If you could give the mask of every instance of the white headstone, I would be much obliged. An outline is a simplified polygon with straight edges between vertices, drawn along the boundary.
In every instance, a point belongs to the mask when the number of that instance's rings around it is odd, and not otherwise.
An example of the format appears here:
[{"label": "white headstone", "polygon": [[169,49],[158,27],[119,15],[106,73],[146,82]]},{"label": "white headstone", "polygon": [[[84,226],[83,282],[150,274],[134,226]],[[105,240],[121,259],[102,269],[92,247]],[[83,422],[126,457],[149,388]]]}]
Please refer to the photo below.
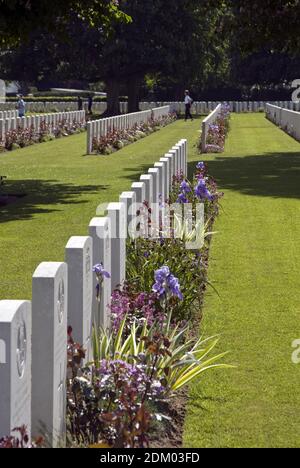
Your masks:
[{"label": "white headstone", "polygon": [[[111,275],[111,242],[110,221],[108,217],[98,218],[96,217],[91,220],[89,227],[89,233],[93,240],[93,266],[101,263],[106,271]],[[99,303],[96,299],[96,276],[94,273],[93,280],[93,287],[94,291],[93,298],[93,314],[96,324],[106,329],[110,327],[110,318],[111,286],[111,279],[107,278],[104,279],[100,293],[101,302]]]},{"label": "white headstone", "polygon": [[145,184],[145,201],[148,202],[149,206],[153,201],[153,179],[152,174],[149,173],[148,175],[142,175],[139,180]]},{"label": "white headstone", "polygon": [[173,156],[174,160],[174,171],[175,171],[174,175],[177,177],[180,172],[179,161],[179,153],[177,148],[176,150],[174,146],[169,152],[169,154],[171,154]]},{"label": "white headstone", "polygon": [[169,153],[168,153],[163,157],[169,159],[169,186],[171,191],[173,184],[173,177],[175,173],[174,169],[175,165],[175,161],[173,155]]},{"label": "white headstone", "polygon": [[131,223],[133,218],[136,216],[136,212],[134,211],[136,207],[136,196],[135,192],[123,192],[120,197],[120,198],[119,202],[124,204],[125,216],[127,216],[127,233],[128,231],[128,227],[129,227]]},{"label": "white headstone", "polygon": [[155,163],[154,168],[155,168],[159,169],[159,200],[163,202],[165,201],[165,186],[164,188],[165,175],[164,171],[165,167],[163,163]]},{"label": "white headstone", "polygon": [[158,168],[150,168],[148,171],[148,172],[152,177],[152,201],[153,203],[157,203],[159,194],[159,172],[160,172]]},{"label": "white headstone", "polygon": [[170,193],[170,159],[165,157],[160,159],[160,162],[164,164],[164,179],[165,177],[164,184],[164,188],[165,198],[166,200],[169,199]]},{"label": "white headstone", "polygon": [[131,188],[134,193],[135,191],[136,197],[136,204],[142,206],[145,200],[145,184],[142,182],[136,182],[138,183],[133,183]]},{"label": "white headstone", "polygon": [[107,210],[107,215],[111,223],[111,282],[112,290],[123,287],[126,276],[126,256],[127,220],[125,210],[125,205],[122,203],[109,203]]},{"label": "white headstone", "polygon": [[88,155],[92,153],[93,138],[92,131],[92,122],[88,122],[87,125],[87,153]]},{"label": "white headstone", "polygon": [[26,426],[29,437],[31,433],[31,304],[27,301],[0,301],[0,437],[10,436],[14,429],[22,426]]},{"label": "white headstone", "polygon": [[0,141],[4,143],[5,139],[5,122],[2,118],[0,121]]},{"label": "white headstone", "polygon": [[91,237],[72,237],[69,241],[66,247],[66,262],[68,265],[69,278],[68,285],[68,304],[69,308],[68,323],[73,329],[73,337],[75,342],[83,346],[86,352],[86,362],[90,362],[92,358],[92,303],[94,291],[93,290],[93,274],[92,270],[93,254],[93,243]]},{"label": "white headstone", "polygon": [[63,263],[41,263],[33,275],[32,294],[32,430],[33,436],[43,435],[47,444],[51,447],[64,446],[66,433],[66,395],[67,347],[68,294],[68,278],[67,265]]}]

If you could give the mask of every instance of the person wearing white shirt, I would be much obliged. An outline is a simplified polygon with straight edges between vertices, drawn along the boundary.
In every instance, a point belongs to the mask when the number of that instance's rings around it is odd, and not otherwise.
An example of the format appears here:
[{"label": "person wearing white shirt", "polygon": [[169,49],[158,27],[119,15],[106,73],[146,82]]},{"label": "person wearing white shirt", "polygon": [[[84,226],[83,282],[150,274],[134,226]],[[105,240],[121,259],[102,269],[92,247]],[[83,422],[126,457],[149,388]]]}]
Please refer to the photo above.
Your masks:
[{"label": "person wearing white shirt", "polygon": [[193,101],[188,90],[186,90],[185,93],[185,101],[184,99],[185,107],[185,121],[189,120],[187,119],[190,118],[193,122],[193,118],[191,114],[191,107],[193,103]]}]

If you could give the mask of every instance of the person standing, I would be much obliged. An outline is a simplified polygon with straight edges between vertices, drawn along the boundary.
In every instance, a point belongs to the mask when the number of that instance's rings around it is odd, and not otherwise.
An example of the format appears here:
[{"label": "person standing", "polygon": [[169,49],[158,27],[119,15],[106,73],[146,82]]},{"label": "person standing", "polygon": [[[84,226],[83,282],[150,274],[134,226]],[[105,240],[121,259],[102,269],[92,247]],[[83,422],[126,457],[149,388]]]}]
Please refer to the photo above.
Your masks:
[{"label": "person standing", "polygon": [[20,95],[19,98],[17,107],[18,111],[18,114],[20,118],[24,117],[26,112],[25,103],[22,95]]},{"label": "person standing", "polygon": [[188,90],[186,90],[185,93],[185,101],[184,99],[185,105],[185,121],[187,121],[189,117],[193,122],[193,118],[191,114],[191,109],[193,102],[192,97],[191,99],[190,94]]},{"label": "person standing", "polygon": [[78,111],[82,111],[83,109],[83,101],[81,97],[82,96],[78,96]]},{"label": "person standing", "polygon": [[92,114],[93,98],[92,95],[89,95],[88,100],[88,110],[89,114]]}]

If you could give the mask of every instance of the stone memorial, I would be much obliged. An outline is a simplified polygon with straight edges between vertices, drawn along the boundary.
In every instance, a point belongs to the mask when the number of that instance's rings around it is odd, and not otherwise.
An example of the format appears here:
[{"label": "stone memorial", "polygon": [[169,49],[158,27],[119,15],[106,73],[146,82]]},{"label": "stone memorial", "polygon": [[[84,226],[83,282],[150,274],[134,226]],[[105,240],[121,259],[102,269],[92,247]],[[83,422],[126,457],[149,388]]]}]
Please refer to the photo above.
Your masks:
[{"label": "stone memorial", "polygon": [[153,178],[151,174],[149,173],[150,174],[146,175],[145,174],[140,177],[140,181],[144,183],[145,185],[145,201],[149,203],[150,206],[153,201]]},{"label": "stone memorial", "polygon": [[170,159],[165,157],[160,159],[160,162],[164,164],[164,191],[166,201],[168,198],[169,200],[170,192]]},{"label": "stone memorial", "polygon": [[[105,271],[107,271],[111,276],[111,243],[110,220],[108,217],[96,217],[91,220],[89,227],[89,233],[93,240],[93,265],[102,264]],[[112,288],[111,287],[111,278],[104,278],[101,286],[99,300],[96,297],[96,287],[97,283],[96,276],[94,273],[93,278],[93,320],[97,326],[100,326],[107,330],[110,326],[110,304]]]},{"label": "stone memorial", "polygon": [[41,263],[33,275],[32,290],[32,433],[34,437],[43,436],[47,446],[56,448],[65,445],[66,429],[66,406],[67,338],[68,304],[68,273],[66,263]]},{"label": "stone memorial", "polygon": [[165,200],[165,193],[164,189],[165,189],[164,185],[165,177],[164,171],[165,167],[163,163],[159,162],[158,162],[154,164],[154,168],[158,169],[159,171],[159,186],[158,201],[160,202],[164,202]]},{"label": "stone memorial", "polygon": [[135,192],[123,192],[120,196],[119,202],[124,204],[125,215],[125,219],[127,216],[127,223],[126,234],[128,234],[128,229],[133,219],[136,215],[136,196]]},{"label": "stone memorial", "polygon": [[11,435],[14,429],[22,426],[26,426],[29,436],[31,432],[31,326],[31,304],[27,301],[6,301],[4,300],[0,302],[0,417],[0,438]]},{"label": "stone memorial", "polygon": [[141,208],[145,200],[145,184],[142,182],[135,182],[137,183],[133,183],[131,187],[132,191],[135,193],[136,197],[136,203],[138,207],[138,209]]},{"label": "stone memorial", "polygon": [[111,284],[112,290],[123,287],[126,276],[126,250],[127,228],[127,222],[125,210],[125,204],[121,203],[110,203],[107,208],[107,215],[110,220],[111,236]]},{"label": "stone memorial", "polygon": [[86,352],[86,358],[85,362],[90,362],[92,358],[92,304],[94,291],[93,290],[93,274],[92,270],[93,254],[93,243],[91,237],[72,237],[68,242],[66,248],[66,262],[68,266],[69,277],[68,286],[68,325],[72,327],[73,331],[73,338],[75,342],[83,346]]}]

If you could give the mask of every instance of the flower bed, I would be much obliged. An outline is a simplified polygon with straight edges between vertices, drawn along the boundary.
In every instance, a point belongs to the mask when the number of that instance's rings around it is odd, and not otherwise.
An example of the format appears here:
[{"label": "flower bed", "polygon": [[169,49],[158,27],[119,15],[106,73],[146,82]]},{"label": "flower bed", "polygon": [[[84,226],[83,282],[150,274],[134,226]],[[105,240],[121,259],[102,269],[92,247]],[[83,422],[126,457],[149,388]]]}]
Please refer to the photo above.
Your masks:
[{"label": "flower bed", "polygon": [[[199,163],[193,181],[189,182],[180,175],[174,178],[173,192],[169,200],[164,203],[169,206],[178,200],[180,204],[191,203],[194,209],[198,203],[203,204],[205,213],[205,243],[200,250],[186,250],[186,231],[182,229],[181,236],[164,239],[161,225],[159,238],[150,240],[141,238],[128,242],[127,281],[123,289],[113,291],[111,308],[112,331],[97,330],[94,326],[93,346],[94,362],[81,368],[84,350],[73,342],[71,328],[69,331],[68,366],[69,370],[68,389],[68,446],[89,446],[101,448],[141,448],[149,446],[154,435],[163,431],[165,422],[172,418],[168,403],[192,380],[211,368],[228,366],[219,363],[225,354],[211,355],[219,339],[211,338],[204,340],[194,338],[195,320],[199,321],[199,314],[203,293],[208,283],[207,274],[209,239],[212,234],[209,230],[219,210],[219,201],[223,194],[219,193],[215,181],[208,175],[205,163]],[[100,303],[101,284],[109,275],[100,264],[93,267],[97,278],[97,297]],[[147,202],[141,209],[150,214]],[[172,222],[175,233],[176,216],[172,216]]]},{"label": "flower bed", "polygon": [[54,128],[50,125],[48,125],[44,122],[41,123],[40,127],[37,131],[32,127],[24,129],[20,128],[7,132],[5,136],[5,142],[0,144],[0,152],[7,151],[11,151],[38,143],[51,141],[55,139],[72,135],[82,132],[86,129],[86,124],[82,124],[75,121],[71,123],[63,120]]},{"label": "flower bed", "polygon": [[[71,327],[68,328],[67,422],[67,443],[69,447],[116,448],[141,448],[156,445],[155,439],[166,440],[171,434],[165,429],[171,427],[174,416],[172,404],[191,381],[211,369],[231,367],[220,362],[226,353],[214,355],[213,351],[219,338],[197,339],[203,294],[208,284],[207,274],[209,242],[212,235],[211,228],[219,210],[220,200],[224,194],[218,192],[216,183],[208,174],[206,165],[201,162],[197,166],[193,181],[186,180],[181,173],[174,177],[170,199],[162,202],[164,208],[170,208],[170,226],[166,228],[164,217],[160,217],[159,231],[156,239],[140,238],[128,241],[127,258],[127,280],[123,287],[113,291],[111,305],[111,326],[109,330],[99,329],[94,325],[92,339],[93,357],[92,362],[83,364],[86,352],[81,345],[74,342]],[[176,203],[181,208],[189,207],[196,212],[199,205],[203,208],[205,221],[203,229],[204,244],[199,248],[187,249],[186,243],[193,241],[201,227],[197,225],[189,232],[173,210]],[[25,427],[17,429],[16,436],[0,440],[0,447],[34,448],[42,445],[41,438],[30,445]],[[93,266],[97,281],[95,294],[100,308],[102,285],[111,275],[100,264]],[[151,211],[146,200],[139,211],[144,212],[147,223]],[[183,420],[176,420],[176,425],[181,424]]]},{"label": "flower bed", "polygon": [[107,136],[102,136],[99,140],[95,138],[93,140],[92,147],[92,151],[98,153],[96,154],[108,155],[119,150],[128,145],[151,134],[172,123],[177,119],[176,114],[169,114],[168,116],[159,119],[151,120],[149,122],[136,125],[130,129],[124,130],[114,130],[109,132]]},{"label": "flower bed", "polygon": [[[209,126],[205,149],[205,153],[220,153],[224,152],[226,138],[230,128],[230,108],[227,104],[223,104],[221,108],[221,112],[215,122]],[[201,148],[201,139],[199,143],[199,148]]]}]

